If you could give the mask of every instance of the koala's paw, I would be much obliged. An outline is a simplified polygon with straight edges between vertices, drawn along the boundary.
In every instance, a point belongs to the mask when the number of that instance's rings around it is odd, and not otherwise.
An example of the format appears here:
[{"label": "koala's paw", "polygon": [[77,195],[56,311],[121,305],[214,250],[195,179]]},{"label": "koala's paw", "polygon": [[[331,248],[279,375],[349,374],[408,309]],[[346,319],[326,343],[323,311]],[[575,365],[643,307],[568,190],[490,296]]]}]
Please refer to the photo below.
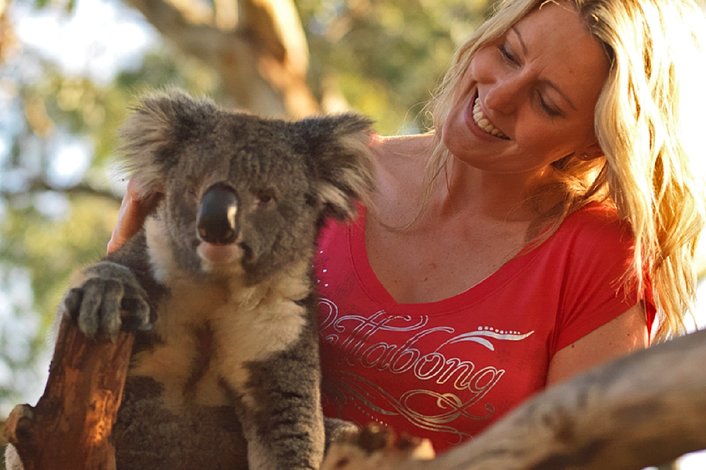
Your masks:
[{"label": "koala's paw", "polygon": [[409,466],[415,461],[432,459],[436,456],[429,440],[406,436],[399,436],[390,429],[373,425],[363,427],[358,433],[350,433],[343,439],[332,444],[320,468],[322,470],[345,470],[349,469],[364,470],[392,470]]},{"label": "koala's paw", "polygon": [[102,262],[88,268],[83,272],[84,280],[79,286],[70,289],[63,301],[64,313],[77,323],[80,330],[87,336],[94,339],[115,339],[121,329],[133,330],[140,329],[148,329],[151,325],[150,310],[146,294],[132,272],[126,267],[110,262]]},{"label": "koala's paw", "polygon": [[325,420],[325,449],[328,450],[332,443],[343,442],[354,442],[360,434],[361,430],[360,428],[351,422],[335,418],[326,417]]}]

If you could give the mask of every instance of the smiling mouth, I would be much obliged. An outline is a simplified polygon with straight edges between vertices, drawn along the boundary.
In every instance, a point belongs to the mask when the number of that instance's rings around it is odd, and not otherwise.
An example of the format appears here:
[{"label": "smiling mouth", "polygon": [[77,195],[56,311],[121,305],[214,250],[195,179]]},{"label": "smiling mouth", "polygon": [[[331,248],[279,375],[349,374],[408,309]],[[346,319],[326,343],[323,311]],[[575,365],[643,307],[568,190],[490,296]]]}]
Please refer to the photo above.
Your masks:
[{"label": "smiling mouth", "polygon": [[494,126],[490,121],[484,114],[481,107],[480,102],[479,96],[477,94],[473,104],[472,112],[472,116],[473,120],[478,127],[485,132],[495,137],[505,140],[509,140],[508,136]]}]

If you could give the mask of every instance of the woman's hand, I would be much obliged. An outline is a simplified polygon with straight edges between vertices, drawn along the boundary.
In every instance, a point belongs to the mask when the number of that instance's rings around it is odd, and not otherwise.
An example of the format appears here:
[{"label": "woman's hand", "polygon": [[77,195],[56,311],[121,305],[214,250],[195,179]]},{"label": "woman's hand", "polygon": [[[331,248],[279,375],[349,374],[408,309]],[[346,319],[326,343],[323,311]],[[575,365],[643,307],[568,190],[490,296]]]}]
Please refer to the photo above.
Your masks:
[{"label": "woman's hand", "polygon": [[161,193],[153,193],[145,195],[140,195],[137,190],[138,184],[134,178],[128,182],[126,194],[123,198],[119,212],[117,224],[113,230],[107,246],[107,252],[112,253],[122,246],[127,240],[140,230],[147,216],[154,208],[162,195]]}]

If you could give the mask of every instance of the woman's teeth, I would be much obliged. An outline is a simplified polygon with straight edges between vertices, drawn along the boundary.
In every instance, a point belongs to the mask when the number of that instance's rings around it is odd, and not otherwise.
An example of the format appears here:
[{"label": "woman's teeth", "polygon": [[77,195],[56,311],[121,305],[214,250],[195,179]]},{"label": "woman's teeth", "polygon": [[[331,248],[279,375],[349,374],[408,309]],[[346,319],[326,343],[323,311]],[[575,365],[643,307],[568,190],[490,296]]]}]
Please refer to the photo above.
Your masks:
[{"label": "woman's teeth", "polygon": [[485,117],[481,109],[479,98],[476,98],[473,108],[473,119],[476,124],[483,130],[489,134],[504,139],[510,139],[498,129],[494,127],[490,121]]}]

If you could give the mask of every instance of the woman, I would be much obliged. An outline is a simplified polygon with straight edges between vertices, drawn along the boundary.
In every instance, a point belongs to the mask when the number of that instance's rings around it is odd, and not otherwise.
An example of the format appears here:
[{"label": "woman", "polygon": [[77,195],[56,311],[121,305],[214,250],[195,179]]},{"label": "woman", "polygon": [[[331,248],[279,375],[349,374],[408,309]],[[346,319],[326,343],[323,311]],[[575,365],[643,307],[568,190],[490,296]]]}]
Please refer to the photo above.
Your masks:
[{"label": "woman", "polygon": [[[438,452],[473,436],[532,394],[592,366],[649,345],[654,315],[659,314],[655,334],[658,340],[683,331],[682,318],[694,296],[693,249],[704,222],[703,179],[699,179],[692,160],[701,157],[690,109],[704,110],[696,84],[706,83],[698,35],[703,30],[700,11],[687,0],[513,0],[502,3],[495,14],[460,49],[432,104],[434,131],[423,135],[374,139],[376,190],[369,207],[361,207],[359,221],[350,225],[331,223],[322,231],[315,272],[320,296],[324,412],[361,424],[376,421],[411,434],[430,438]],[[139,227],[150,202],[138,201],[128,192],[110,250]]]}]

